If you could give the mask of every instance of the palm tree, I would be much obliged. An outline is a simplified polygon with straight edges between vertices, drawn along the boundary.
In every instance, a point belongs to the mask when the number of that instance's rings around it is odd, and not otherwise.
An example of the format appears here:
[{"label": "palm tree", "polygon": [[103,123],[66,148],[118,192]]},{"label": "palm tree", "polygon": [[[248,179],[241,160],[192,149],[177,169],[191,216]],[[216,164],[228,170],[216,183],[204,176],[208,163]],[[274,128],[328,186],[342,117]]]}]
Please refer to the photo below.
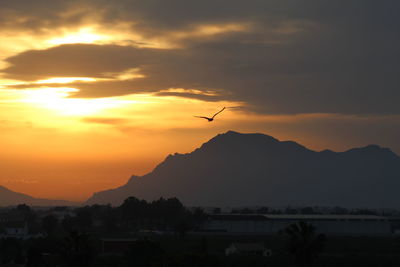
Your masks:
[{"label": "palm tree", "polygon": [[310,267],[314,266],[315,261],[317,258],[319,253],[322,252],[326,238],[324,234],[316,234],[316,228],[311,224],[301,221],[296,223],[290,224],[288,227],[284,229],[284,233],[289,237],[288,244],[288,252],[294,256],[295,265],[299,267]]}]

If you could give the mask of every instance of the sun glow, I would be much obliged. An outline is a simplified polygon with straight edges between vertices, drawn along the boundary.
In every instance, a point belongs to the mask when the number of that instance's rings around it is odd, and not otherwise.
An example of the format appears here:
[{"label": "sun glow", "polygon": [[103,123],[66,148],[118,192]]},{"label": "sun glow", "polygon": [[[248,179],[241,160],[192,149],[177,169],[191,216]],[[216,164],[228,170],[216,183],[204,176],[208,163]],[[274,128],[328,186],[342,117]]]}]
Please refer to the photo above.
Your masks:
[{"label": "sun glow", "polygon": [[120,101],[116,99],[108,98],[94,99],[67,98],[72,94],[80,90],[67,87],[60,87],[58,88],[46,88],[31,90],[26,93],[26,97],[22,100],[24,102],[40,106],[40,107],[56,111],[59,115],[72,116],[84,116],[97,114],[106,109],[119,107],[124,101]]},{"label": "sun glow", "polygon": [[83,77],[54,77],[56,78],[51,78],[43,80],[36,81],[35,83],[38,84],[47,84],[52,83],[63,84],[77,82],[77,81],[82,82],[95,82],[96,80],[95,78]]},{"label": "sun glow", "polygon": [[110,39],[110,37],[105,35],[99,34],[94,32],[94,29],[90,27],[85,27],[87,28],[82,28],[75,32],[71,33],[64,33],[63,36],[48,40],[48,43],[52,45],[73,44],[82,43],[86,43],[88,44],[93,43],[97,43],[106,41]]}]

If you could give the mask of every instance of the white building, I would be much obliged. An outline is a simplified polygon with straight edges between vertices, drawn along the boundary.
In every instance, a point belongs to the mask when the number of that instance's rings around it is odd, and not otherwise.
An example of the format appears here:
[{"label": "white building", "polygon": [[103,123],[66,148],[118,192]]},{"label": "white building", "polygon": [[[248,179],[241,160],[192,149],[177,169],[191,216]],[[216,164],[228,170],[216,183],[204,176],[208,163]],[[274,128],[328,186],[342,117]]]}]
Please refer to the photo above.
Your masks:
[{"label": "white building", "polygon": [[389,220],[385,217],[369,215],[292,215],[258,214],[222,214],[220,215],[209,215],[208,219],[203,225],[202,230],[207,231],[216,232],[253,234],[275,234],[284,229],[291,224],[300,221],[310,223],[316,227],[317,232],[326,234],[337,235],[386,235],[391,234],[391,228]]}]

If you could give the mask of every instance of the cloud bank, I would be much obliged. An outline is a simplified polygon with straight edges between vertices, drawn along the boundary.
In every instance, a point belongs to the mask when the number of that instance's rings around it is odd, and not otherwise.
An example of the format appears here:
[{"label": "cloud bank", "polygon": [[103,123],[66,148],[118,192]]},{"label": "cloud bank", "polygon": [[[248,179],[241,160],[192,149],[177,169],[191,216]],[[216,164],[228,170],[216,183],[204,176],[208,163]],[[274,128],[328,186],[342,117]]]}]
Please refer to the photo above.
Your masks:
[{"label": "cloud bank", "polygon": [[[126,39],[112,40],[107,43],[87,44],[67,44],[22,52],[4,59],[8,66],[1,70],[3,77],[25,82],[10,88],[30,88],[35,81],[55,77],[97,77],[97,82],[75,82],[70,85],[80,90],[74,97],[95,98],[149,92],[162,96],[178,96],[213,101],[223,100],[245,102],[254,110],[260,113],[279,114],[320,113],[362,114],[400,114],[400,107],[396,100],[400,98],[398,69],[400,60],[398,29],[400,25],[400,19],[397,15],[400,3],[387,0],[379,2],[355,0],[343,2],[339,1],[236,1],[186,1],[180,0],[120,1],[91,0],[85,1],[26,1],[0,1],[0,31],[20,31],[38,35],[48,32],[56,32],[63,28],[95,25],[99,29],[112,29],[124,25]],[[116,76],[134,68],[140,76],[120,79]],[[219,92],[214,95],[190,93],[190,90]],[[183,88],[183,91],[166,91],[172,88]]]}]

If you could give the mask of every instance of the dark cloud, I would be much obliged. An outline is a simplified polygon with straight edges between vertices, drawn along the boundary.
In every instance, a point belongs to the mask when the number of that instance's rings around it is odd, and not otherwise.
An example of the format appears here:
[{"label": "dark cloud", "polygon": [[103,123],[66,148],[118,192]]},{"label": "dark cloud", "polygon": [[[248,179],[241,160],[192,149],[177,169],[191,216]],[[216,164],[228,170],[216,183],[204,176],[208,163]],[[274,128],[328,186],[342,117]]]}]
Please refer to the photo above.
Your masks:
[{"label": "dark cloud", "polygon": [[108,78],[112,77],[111,73],[122,72],[127,69],[137,67],[144,63],[151,64],[153,60],[161,60],[162,53],[158,50],[134,48],[134,47],[110,45],[93,45],[76,44],[72,45],[64,45],[44,50],[31,50],[6,59],[11,66],[3,70],[7,78],[29,81],[33,81],[50,77],[85,77]]},{"label": "dark cloud", "polygon": [[[335,1],[272,1],[256,0],[243,2],[238,0],[224,1],[217,0],[193,1],[176,0],[118,1],[93,0],[89,1],[71,1],[67,7],[56,1],[53,15],[46,20],[63,21],[66,17],[58,16],[64,8],[70,9],[77,6],[95,6],[94,12],[101,13],[101,22],[110,25],[119,22],[135,22],[131,29],[145,36],[167,36],[171,32],[195,30],[198,25],[233,23],[246,24],[248,28],[246,32],[229,32],[206,37],[188,35],[180,40],[181,49],[165,50],[112,45],[67,45],[40,51],[28,51],[8,59],[11,66],[3,71],[7,77],[28,81],[55,76],[83,76],[109,78],[111,73],[122,72],[136,67],[147,77],[128,81],[107,81],[95,83],[79,83],[75,85],[82,90],[75,96],[98,97],[128,94],[138,92],[157,92],[170,88],[182,88],[204,90],[221,90],[221,96],[204,99],[212,101],[220,99],[246,101],[260,112],[275,113],[334,113],[357,114],[400,114],[400,105],[396,102],[400,98],[398,70],[400,66],[399,36],[400,18],[397,14],[400,9],[400,2],[387,0],[378,2],[369,0]],[[6,9],[33,16],[39,21],[46,9],[39,8],[27,13],[26,6],[8,3]],[[80,12],[67,18],[73,23],[82,19]],[[199,97],[192,94],[180,95],[188,97]]]},{"label": "dark cloud", "polygon": [[15,0],[17,1],[0,0],[0,30],[18,30],[27,31],[31,34],[40,34],[43,30],[50,29],[55,29],[58,27],[76,26],[87,20],[91,13],[95,14],[101,11],[100,6],[96,11],[84,1],[77,1],[73,0],[69,1],[59,0],[37,0],[33,1],[27,0]]}]

